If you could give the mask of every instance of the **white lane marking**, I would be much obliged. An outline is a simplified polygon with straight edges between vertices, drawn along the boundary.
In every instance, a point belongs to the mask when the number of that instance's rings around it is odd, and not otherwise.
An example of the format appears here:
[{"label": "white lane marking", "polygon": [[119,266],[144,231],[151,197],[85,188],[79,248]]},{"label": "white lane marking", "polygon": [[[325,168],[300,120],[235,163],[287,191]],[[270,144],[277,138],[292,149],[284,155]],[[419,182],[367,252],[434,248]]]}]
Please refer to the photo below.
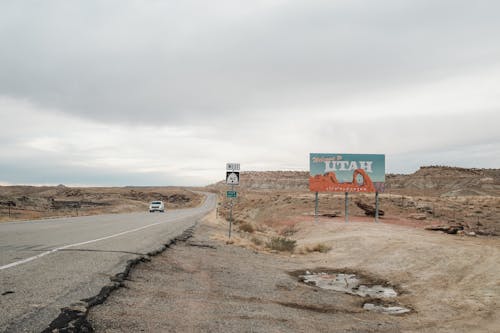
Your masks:
[{"label": "white lane marking", "polygon": [[[83,242],[71,244],[56,248],[39,254],[35,256],[20,260],[6,265],[0,266],[0,270],[2,270],[20,265],[40,258],[49,254],[54,253],[58,251],[72,247],[84,245],[116,237],[148,228],[156,225],[165,223],[167,222],[158,222],[152,224],[141,227],[134,229],[122,232],[108,236]],[[171,222],[177,220],[177,219],[168,221]]]},{"label": "white lane marking", "polygon": [[[187,211],[184,216],[182,215],[175,218],[166,222],[159,222],[148,225],[134,229],[123,232],[100,238],[83,242],[72,244],[67,245],[50,250],[39,254],[35,256],[20,260],[6,265],[0,266],[0,270],[2,270],[17,266],[40,258],[49,254],[54,253],[61,250],[72,247],[79,246],[104,240],[119,236],[144,229],[160,224],[166,223],[170,223],[187,217],[192,213]],[[206,205],[206,201],[202,207],[201,212],[203,213],[209,205]]]}]

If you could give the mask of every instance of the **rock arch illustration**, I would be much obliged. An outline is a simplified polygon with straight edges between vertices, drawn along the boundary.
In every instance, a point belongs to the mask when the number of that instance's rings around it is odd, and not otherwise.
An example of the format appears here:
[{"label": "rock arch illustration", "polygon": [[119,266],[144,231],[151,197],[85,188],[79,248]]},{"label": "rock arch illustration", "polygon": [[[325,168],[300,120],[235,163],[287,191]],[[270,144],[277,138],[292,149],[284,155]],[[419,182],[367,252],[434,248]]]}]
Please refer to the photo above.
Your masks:
[{"label": "rock arch illustration", "polygon": [[[353,178],[352,182],[339,183],[335,173],[331,172],[324,175],[319,175],[311,176],[309,180],[310,188],[311,191],[322,192],[376,192],[375,187],[371,179],[364,169],[356,169],[353,173]],[[359,175],[361,175],[363,179],[363,183],[359,184],[356,178]]]}]

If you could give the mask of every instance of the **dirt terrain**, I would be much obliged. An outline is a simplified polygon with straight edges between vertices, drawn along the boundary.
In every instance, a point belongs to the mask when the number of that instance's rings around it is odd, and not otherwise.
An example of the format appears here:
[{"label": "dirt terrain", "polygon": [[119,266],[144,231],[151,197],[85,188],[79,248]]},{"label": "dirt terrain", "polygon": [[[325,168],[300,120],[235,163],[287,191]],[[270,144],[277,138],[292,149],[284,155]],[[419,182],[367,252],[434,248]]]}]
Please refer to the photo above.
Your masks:
[{"label": "dirt terrain", "polygon": [[[198,227],[194,238],[176,245],[151,261],[137,266],[126,281],[124,287],[112,294],[105,303],[91,309],[88,317],[96,332],[396,332],[497,332],[500,327],[500,284],[498,278],[500,271],[500,241],[496,238],[461,237],[390,224],[323,220],[314,225],[311,220],[298,223],[293,237],[301,248],[320,243],[329,247],[325,253],[317,252],[293,253],[252,249],[251,233],[235,233],[232,244],[226,244],[227,223],[213,214]],[[359,275],[366,284],[375,283],[394,287],[398,294],[396,298],[384,299],[365,297],[320,288],[303,283],[298,276],[309,272],[341,272]],[[406,307],[410,313],[395,315],[375,312],[362,308],[365,303]]]},{"label": "dirt terrain", "polygon": [[[91,310],[89,318],[97,332],[160,331],[178,332],[500,332],[500,237],[499,171],[440,167],[427,167],[411,175],[388,175],[387,192],[381,195],[380,205],[384,213],[377,224],[355,202],[369,206],[374,204],[373,195],[350,195],[349,222],[345,223],[343,194],[320,194],[319,217],[314,219],[314,195],[307,190],[307,172],[250,172],[242,174],[237,198],[234,202],[232,239],[228,241],[229,200],[225,197],[226,185],[221,182],[207,188],[219,194],[220,202],[217,210],[198,227],[194,238],[175,246],[150,262],[138,265],[122,288],[103,304]],[[426,230],[437,227],[457,227],[451,234]],[[360,285],[350,286],[351,281],[360,281]],[[381,296],[386,288],[390,297]],[[320,282],[310,284],[313,276]],[[375,291],[366,296],[364,290]]]},{"label": "dirt terrain", "polygon": [[184,208],[197,206],[201,201],[201,196],[185,189],[169,187],[137,187],[107,188],[103,187],[89,188],[74,188],[60,185],[39,187],[31,186],[0,186],[0,221],[27,220],[54,217],[61,217],[83,215],[89,215],[146,211],[150,202],[154,200],[164,200],[167,209]]},{"label": "dirt terrain", "polygon": [[[380,195],[380,208],[386,213],[381,219],[388,223],[404,224],[422,228],[434,226],[452,227],[451,231],[474,235],[500,235],[500,169],[471,169],[444,167],[423,167],[411,175],[387,175],[386,191]],[[236,189],[241,193],[235,202],[234,216],[236,223],[249,224],[256,228],[271,226],[275,229],[281,225],[284,227],[292,225],[314,215],[314,193],[308,192],[308,172],[249,172],[241,174],[241,185]],[[319,214],[335,219],[344,219],[345,202],[343,193],[320,193]],[[366,219],[365,211],[359,208],[357,202],[375,207],[375,199],[373,194],[350,194],[349,213],[353,219]],[[227,186],[221,182],[210,187],[214,191],[220,193],[220,214],[228,219],[230,205],[228,200],[224,197]]]},{"label": "dirt terrain", "polygon": [[[500,169],[468,169],[444,167],[424,167],[412,175],[387,175],[386,192],[380,195],[380,207],[384,214],[376,224],[369,211],[374,207],[374,194],[349,194],[349,221],[345,223],[344,194],[319,194],[319,217],[315,219],[315,194],[308,191],[308,172],[242,172],[237,198],[232,202],[224,196],[230,188],[221,182],[203,189],[219,194],[218,208],[199,225],[193,238],[177,244],[149,262],[139,264],[131,271],[122,288],[113,293],[104,303],[91,309],[87,317],[96,332],[448,332],[500,332]],[[37,188],[26,201],[22,188],[0,188],[0,201],[13,200],[27,208],[26,202],[37,200],[47,206],[52,202],[75,201],[85,202],[104,203],[99,209],[114,211],[145,209],[148,201],[160,198],[179,206],[197,204],[200,199],[187,190],[159,188],[84,189],[54,188]],[[232,238],[228,241],[229,214],[233,203]],[[73,214],[75,209],[67,208],[60,213]],[[89,205],[87,213],[99,211]]]}]

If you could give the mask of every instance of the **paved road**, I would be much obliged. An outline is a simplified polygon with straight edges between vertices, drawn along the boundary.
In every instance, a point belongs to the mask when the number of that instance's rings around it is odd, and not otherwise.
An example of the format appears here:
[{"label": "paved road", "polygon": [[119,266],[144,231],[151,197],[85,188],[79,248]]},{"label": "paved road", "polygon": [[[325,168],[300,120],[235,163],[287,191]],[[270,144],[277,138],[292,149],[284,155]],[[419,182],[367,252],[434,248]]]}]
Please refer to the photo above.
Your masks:
[{"label": "paved road", "polygon": [[120,214],[8,223],[0,223],[0,332],[39,332],[47,327],[49,323],[59,315],[61,308],[82,299],[97,295],[102,287],[110,282],[109,278],[122,271],[128,260],[156,249],[179,235],[215,207],[216,197],[212,194],[207,194],[207,198],[201,207],[152,214],[144,213]]}]

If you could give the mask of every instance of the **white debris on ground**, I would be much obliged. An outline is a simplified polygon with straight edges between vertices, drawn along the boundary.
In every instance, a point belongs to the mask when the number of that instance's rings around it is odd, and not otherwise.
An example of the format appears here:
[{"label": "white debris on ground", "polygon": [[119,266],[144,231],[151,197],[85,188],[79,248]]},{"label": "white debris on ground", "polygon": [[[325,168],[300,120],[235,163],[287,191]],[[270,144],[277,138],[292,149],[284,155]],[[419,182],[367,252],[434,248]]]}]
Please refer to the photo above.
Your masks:
[{"label": "white debris on ground", "polygon": [[391,314],[402,314],[410,312],[412,310],[403,307],[395,306],[390,306],[376,305],[372,303],[366,303],[363,305],[363,309],[376,312]]},{"label": "white debris on ground", "polygon": [[360,296],[363,297],[388,298],[397,297],[397,293],[392,287],[385,287],[380,285],[368,286],[361,284],[361,280],[357,278],[355,274],[345,274],[341,273],[335,274],[330,274],[322,272],[322,273],[307,274],[300,277],[305,284],[312,284],[323,289],[338,291]]},{"label": "white debris on ground", "polygon": [[[368,286],[364,284],[361,284],[361,280],[354,274],[334,273],[327,273],[323,272],[317,273],[312,273],[306,270],[306,274],[298,277],[305,283],[316,286],[323,289],[346,293],[363,297],[380,298],[394,298],[398,296],[397,292],[391,287],[386,287],[379,285]],[[371,303],[364,303],[363,309],[376,312],[390,314],[402,314],[410,312],[412,310],[398,306],[390,306],[378,305]]]}]

